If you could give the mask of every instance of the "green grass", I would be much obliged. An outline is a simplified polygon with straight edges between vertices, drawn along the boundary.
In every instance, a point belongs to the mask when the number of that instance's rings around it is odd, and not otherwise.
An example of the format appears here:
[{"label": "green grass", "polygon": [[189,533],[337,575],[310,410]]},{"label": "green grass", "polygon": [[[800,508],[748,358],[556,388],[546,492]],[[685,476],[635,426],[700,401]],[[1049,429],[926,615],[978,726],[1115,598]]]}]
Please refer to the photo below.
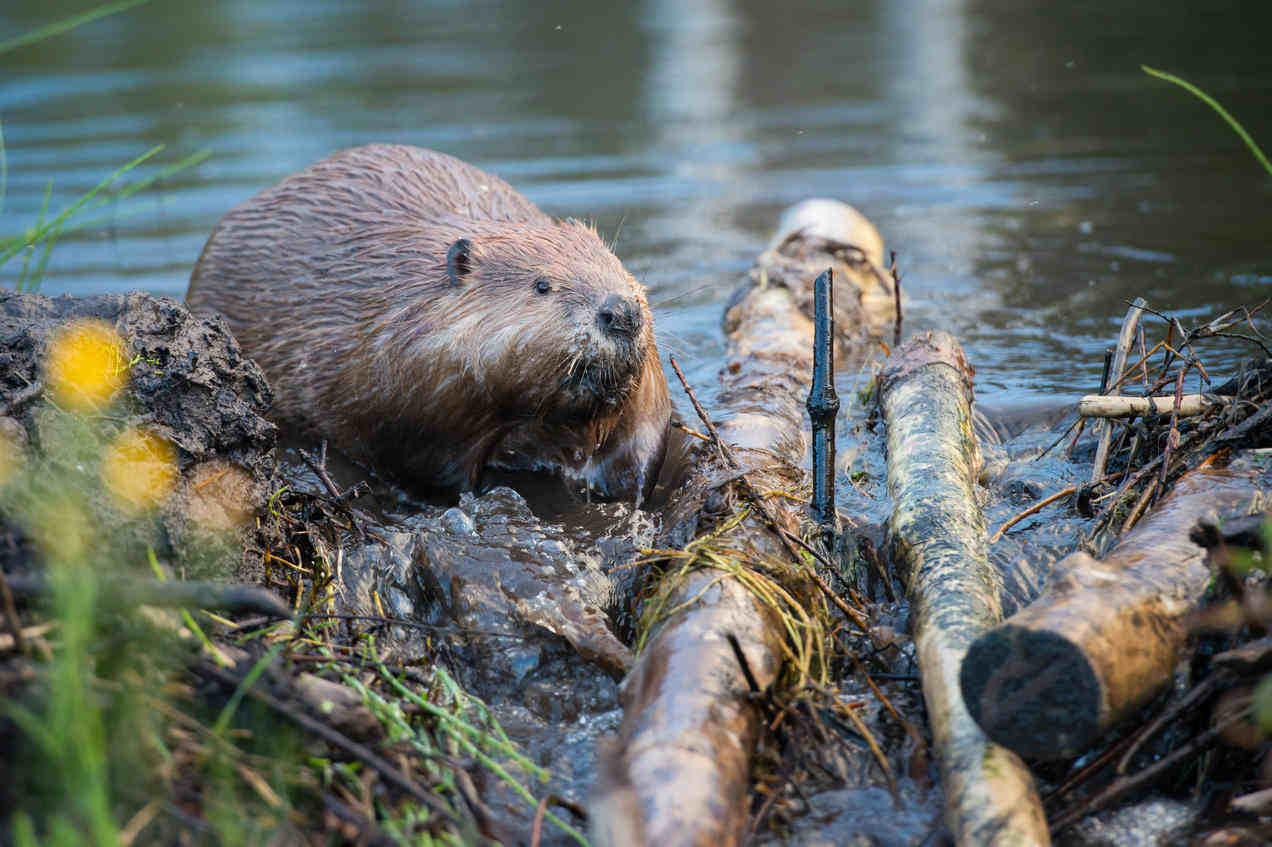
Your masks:
[{"label": "green grass", "polygon": [[[85,218],[84,214],[125,199],[176,173],[197,165],[210,155],[206,150],[193,154],[121,189],[110,191],[117,181],[159,154],[165,146],[157,145],[111,173],[90,190],[50,218],[48,209],[53,185],[47,184],[43,202],[35,223],[19,234],[0,238],[0,267],[21,253],[25,253],[20,273],[14,285],[16,291],[37,290],[47,268],[54,247],[60,237],[70,232],[98,225],[107,218],[100,216]],[[0,43],[0,56],[69,31],[84,24],[142,5],[150,0],[118,0],[69,17]],[[3,129],[0,123],[0,212],[6,194],[8,171]]]},{"label": "green grass", "polygon": [[0,56],[18,49],[62,34],[83,25],[107,16],[121,12],[151,1],[149,0],[118,0],[43,26],[22,35],[0,42]]},{"label": "green grass", "polygon": [[1141,69],[1147,74],[1182,87],[1208,105],[1223,118],[1242,140],[1267,173],[1272,176],[1272,164],[1259,146],[1240,123],[1221,105],[1213,98],[1196,86],[1181,78],[1163,71],[1146,66],[1141,64]]}]

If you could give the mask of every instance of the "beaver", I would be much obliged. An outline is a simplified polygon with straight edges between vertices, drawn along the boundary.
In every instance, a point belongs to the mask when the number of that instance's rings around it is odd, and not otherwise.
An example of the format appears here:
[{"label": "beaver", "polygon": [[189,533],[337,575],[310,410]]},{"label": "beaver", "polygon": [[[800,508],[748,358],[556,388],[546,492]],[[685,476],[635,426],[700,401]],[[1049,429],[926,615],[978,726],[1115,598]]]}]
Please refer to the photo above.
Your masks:
[{"label": "beaver", "polygon": [[644,291],[589,224],[551,218],[505,181],[449,155],[410,146],[372,145],[339,152],[268,188],[229,212],[215,227],[192,273],[186,302],[194,312],[220,312],[248,355],[262,367],[275,390],[275,416],[405,480],[433,488],[475,490],[489,465],[512,470],[552,470],[604,497],[647,498],[663,462],[671,404]]}]

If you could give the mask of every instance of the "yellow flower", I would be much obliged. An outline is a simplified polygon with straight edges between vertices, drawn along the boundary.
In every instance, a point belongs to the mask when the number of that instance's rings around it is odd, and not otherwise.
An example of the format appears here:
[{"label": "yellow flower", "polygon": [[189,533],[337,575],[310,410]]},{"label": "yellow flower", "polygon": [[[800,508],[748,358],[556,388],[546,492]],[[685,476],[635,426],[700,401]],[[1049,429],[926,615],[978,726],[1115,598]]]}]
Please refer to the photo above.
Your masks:
[{"label": "yellow flower", "polygon": [[101,475],[104,485],[114,496],[121,507],[128,511],[139,512],[153,508],[165,499],[171,491],[177,479],[176,453],[174,448],[166,439],[130,427],[119,435],[106,451],[101,467]]},{"label": "yellow flower", "polygon": [[45,365],[46,384],[56,402],[64,407],[80,412],[95,411],[109,404],[126,377],[129,362],[124,342],[113,328],[102,321],[92,319],[73,322],[59,329],[52,340]]}]

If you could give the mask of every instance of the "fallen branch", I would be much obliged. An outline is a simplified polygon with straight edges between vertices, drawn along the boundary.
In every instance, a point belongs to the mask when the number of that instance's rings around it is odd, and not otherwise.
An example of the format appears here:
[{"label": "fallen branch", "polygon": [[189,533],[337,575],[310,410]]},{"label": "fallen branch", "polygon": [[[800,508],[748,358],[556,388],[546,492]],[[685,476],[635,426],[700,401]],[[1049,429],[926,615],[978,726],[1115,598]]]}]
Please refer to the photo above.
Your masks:
[{"label": "fallen branch", "polygon": [[[1147,302],[1141,297],[1137,297],[1128,311],[1122,326],[1110,373],[1111,387],[1106,390],[1110,393],[1120,393],[1119,386],[1123,378],[1123,373],[1128,355],[1135,336],[1135,330]],[[1091,479],[1093,483],[1104,476],[1112,437],[1112,425],[1106,421],[1099,423],[1100,433]]]},{"label": "fallen branch", "polygon": [[991,544],[999,541],[1005,531],[1020,521],[1040,511],[1048,505],[1076,492],[1076,486],[1069,486],[1041,500],[1020,512],[1002,524],[989,540]]},{"label": "fallen branch", "polygon": [[[786,630],[765,591],[780,592],[782,587],[752,569],[753,563],[792,561],[792,572],[812,576],[795,542],[808,522],[804,506],[761,493],[799,489],[808,446],[804,429],[804,400],[812,383],[812,279],[830,264],[841,286],[834,307],[839,357],[861,349],[861,327],[883,322],[864,320],[863,291],[878,292],[871,256],[882,248],[859,249],[855,231],[844,231],[842,221],[865,227],[876,245],[879,238],[859,214],[841,204],[819,201],[788,211],[781,228],[724,315],[728,347],[718,404],[730,415],[717,427],[685,384],[715,449],[704,450],[692,476],[677,492],[664,517],[666,547],[683,548],[692,558],[663,578],[639,656],[622,689],[623,721],[616,740],[598,749],[598,781],[591,804],[594,844],[737,845],[745,839],[750,808],[746,798],[751,756],[762,729],[759,709],[748,692],[771,687],[789,649]],[[739,660],[728,636],[736,637]]]},{"label": "fallen branch", "polygon": [[943,782],[947,823],[959,843],[983,845],[1036,845],[1049,843],[1045,818],[1028,769],[1016,754],[989,741],[967,712],[958,683],[958,670],[967,649],[977,636],[1001,620],[1001,578],[987,560],[986,531],[976,492],[980,458],[971,423],[971,370],[955,340],[946,333],[932,333],[912,338],[889,358],[880,377],[880,395],[887,426],[888,490],[894,504],[890,530],[895,562],[903,569],[912,603],[911,619],[924,696]]},{"label": "fallen branch", "polygon": [[[161,582],[146,579],[119,577],[102,577],[98,583],[105,605],[123,608],[145,605],[165,607],[184,607],[220,610],[233,613],[256,613],[285,619],[293,617],[293,611],[273,592],[255,586],[219,583],[208,581],[173,581]],[[14,594],[20,596],[42,596],[51,589],[41,574],[7,575],[7,584]]]},{"label": "fallen branch", "polygon": [[[1079,415],[1086,418],[1124,418],[1148,414],[1168,414],[1174,409],[1175,396],[1131,397],[1096,395],[1087,395],[1080,399],[1078,407]],[[1215,406],[1219,406],[1231,402],[1232,398],[1201,394],[1189,394],[1181,396],[1178,411],[1180,417],[1196,416]]]},{"label": "fallen branch", "polygon": [[1074,553],[1056,565],[1051,581],[1038,600],[972,644],[961,670],[961,689],[973,716],[990,737],[1026,756],[1048,758],[1076,755],[1088,748],[1102,733],[1168,683],[1187,634],[1186,616],[1211,579],[1202,551],[1188,537],[1198,518],[1211,512],[1244,514],[1257,506],[1260,497],[1249,476],[1206,467],[1189,472],[1142,522],[1100,562],[1083,552]]}]

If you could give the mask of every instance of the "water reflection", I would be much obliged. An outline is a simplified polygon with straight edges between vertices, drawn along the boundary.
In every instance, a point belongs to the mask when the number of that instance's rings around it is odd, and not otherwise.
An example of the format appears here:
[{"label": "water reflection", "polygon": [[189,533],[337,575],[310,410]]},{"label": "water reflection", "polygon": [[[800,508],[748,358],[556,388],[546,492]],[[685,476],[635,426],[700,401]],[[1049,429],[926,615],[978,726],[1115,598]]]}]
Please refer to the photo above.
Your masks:
[{"label": "water reflection", "polygon": [[[912,303],[908,327],[941,326],[959,334],[976,364],[981,396],[1004,403],[1089,390],[1098,379],[1099,356],[1133,296],[1196,317],[1264,297],[1272,286],[1272,186],[1221,122],[1186,94],[1139,74],[1139,62],[1169,67],[1207,87],[1272,148],[1272,52],[1265,50],[1272,6],[1251,2],[1060,5],[1031,0],[873,0],[852,4],[747,0],[652,0],[615,4],[564,0],[451,3],[233,2],[210,4],[154,3],[0,57],[0,99],[8,172],[0,232],[15,233],[35,220],[50,182],[50,209],[62,208],[123,162],[158,142],[171,145],[160,166],[202,148],[215,154],[196,170],[167,178],[149,195],[106,207],[104,225],[62,237],[44,287],[53,293],[142,288],[177,296],[214,220],[256,190],[332,150],[377,139],[441,148],[499,172],[554,214],[591,215],[651,292],[665,346],[679,351],[699,385],[712,382],[720,300],[760,247],[781,206],[810,195],[840,196],[871,214],[898,255]],[[0,10],[0,39],[79,10],[79,0],[9,0]],[[1211,354],[1218,370],[1247,350]]]}]

